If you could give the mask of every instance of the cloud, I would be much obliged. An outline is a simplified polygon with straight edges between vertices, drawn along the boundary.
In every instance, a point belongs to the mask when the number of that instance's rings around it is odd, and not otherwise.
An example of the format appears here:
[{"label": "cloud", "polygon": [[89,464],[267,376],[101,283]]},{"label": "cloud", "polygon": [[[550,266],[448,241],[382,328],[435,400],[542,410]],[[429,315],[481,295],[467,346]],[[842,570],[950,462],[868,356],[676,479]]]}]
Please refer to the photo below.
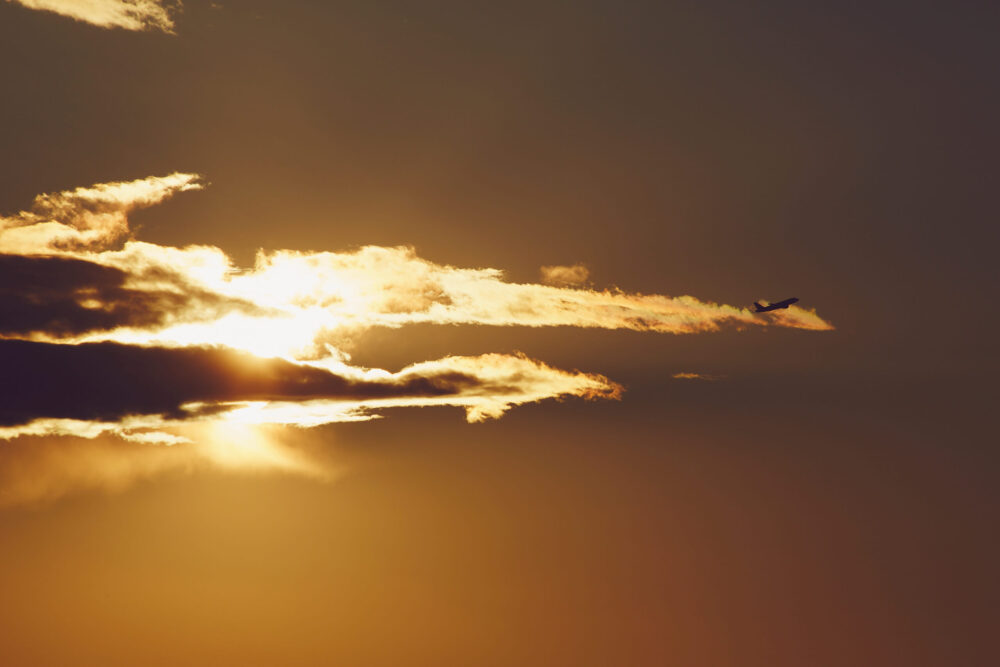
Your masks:
[{"label": "cloud", "polygon": [[77,20],[105,28],[120,28],[135,31],[157,30],[168,33],[174,33],[173,14],[181,8],[180,0],[169,2],[162,0],[8,0],[32,9],[56,13]]},{"label": "cloud", "polygon": [[[71,433],[90,437],[110,430],[139,440],[166,442],[178,436],[155,431],[160,427],[237,411],[246,420],[304,425],[369,418],[374,408],[410,405],[457,405],[465,408],[471,421],[499,416],[512,405],[561,396],[616,397],[621,389],[601,376],[563,372],[526,358],[497,355],[423,362],[395,374],[349,366],[337,349],[371,327],[401,327],[411,324],[593,327],[681,334],[716,330],[724,326],[780,326],[819,330],[832,328],[814,313],[796,307],[764,318],[745,309],[695,299],[505,281],[501,270],[443,265],[420,258],[412,247],[365,247],[347,252],[260,251],[252,268],[240,270],[221,249],[206,246],[166,247],[131,239],[127,213],[163,201],[175,193],[203,187],[197,174],[179,174],[95,185],[37,197],[29,210],[0,219],[0,340],[0,352],[12,392],[0,411],[5,434]],[[545,267],[551,280],[585,280],[585,267]]]},{"label": "cloud", "polygon": [[[223,417],[240,408],[245,422],[249,418],[246,408],[252,404],[277,405],[286,417],[260,420],[300,424],[289,416],[313,413],[318,406],[328,417],[306,420],[312,425],[361,419],[373,408],[436,405],[452,405],[466,408],[469,422],[498,417],[511,406],[566,395],[588,398],[618,398],[622,388],[600,375],[562,371],[522,356],[488,354],[480,357],[453,357],[412,365],[396,373],[350,366],[337,359],[307,362],[260,358],[245,352],[215,348],[156,348],[107,343],[68,345],[9,340],[0,341],[0,367],[5,371],[0,400],[0,438],[22,435],[62,434],[89,438],[105,432],[132,433]],[[306,410],[296,412],[296,405],[306,405]]]},{"label": "cloud", "polygon": [[[129,227],[129,212],[204,186],[197,174],[178,173],[37,196],[28,210],[0,218],[0,439],[69,437],[99,440],[110,434],[139,449],[181,448],[227,468],[261,467],[322,476],[327,469],[263,432],[283,426],[306,428],[324,424],[375,419],[388,408],[450,406],[463,409],[469,422],[498,418],[514,406],[555,398],[618,399],[623,388],[602,375],[557,369],[521,355],[488,354],[417,362],[397,372],[351,366],[343,348],[373,327],[403,327],[414,324],[600,328],[680,334],[714,331],[725,327],[776,326],[813,330],[833,328],[814,312],[797,308],[759,316],[746,309],[697,299],[583,287],[589,276],[584,266],[543,266],[544,284],[508,282],[499,269],[455,267],[421,258],[412,247],[365,247],[343,252],[259,251],[252,267],[239,268],[223,250],[208,246],[168,247],[136,240]],[[125,465],[122,477],[146,474],[146,467]],[[699,374],[679,374],[674,377],[710,379]]]},{"label": "cloud", "polygon": [[166,475],[185,475],[207,470],[281,472],[323,481],[336,480],[344,471],[343,452],[333,453],[325,442],[275,428],[225,423],[221,424],[201,424],[187,428],[200,442],[195,442],[190,438],[179,438],[169,446],[154,446],[160,442],[149,443],[139,434],[128,434],[124,437],[26,437],[2,443],[0,447],[0,508],[28,504],[37,505],[55,501],[68,494],[84,492],[117,493],[128,489],[138,482]]},{"label": "cloud", "polygon": [[695,380],[712,381],[719,380],[722,376],[701,373],[687,372],[680,372],[672,375],[671,377],[675,379]]},{"label": "cloud", "polygon": [[[133,276],[119,269],[69,257],[0,255],[0,337],[24,337],[43,340],[54,340],[98,332],[108,332],[124,328],[152,329],[168,327],[183,322],[211,322],[233,312],[266,317],[266,311],[245,300],[224,296],[187,283],[180,274],[162,272]],[[144,281],[151,284],[146,287],[137,286]]]},{"label": "cloud", "polygon": [[30,209],[9,217],[0,217],[0,253],[39,254],[106,249],[123,239],[129,232],[127,216],[132,210],[158,204],[177,193],[201,188],[198,175],[175,173],[164,177],[153,177],[127,182],[114,182],[79,188],[69,191],[40,195],[36,197]]},{"label": "cloud", "polygon": [[589,271],[582,263],[569,266],[562,266],[558,265],[544,266],[540,267],[540,272],[543,283],[556,286],[572,286],[583,285],[588,281],[589,275]]},{"label": "cloud", "polygon": [[163,474],[188,472],[205,463],[192,448],[168,447],[141,447],[129,442],[106,439],[80,440],[60,440],[33,438],[4,443],[0,450],[0,507],[51,502],[69,493],[85,491],[120,492],[138,481]]},{"label": "cloud", "polygon": [[[206,246],[166,247],[131,239],[127,215],[131,210],[161,202],[176,193],[202,187],[197,174],[178,174],[100,185],[37,197],[30,210],[0,219],[0,254],[63,260],[60,271],[76,271],[89,286],[81,283],[63,293],[39,281],[29,262],[8,260],[7,271],[21,270],[34,285],[12,280],[5,296],[13,314],[0,329],[0,336],[71,342],[104,340],[147,345],[227,345],[266,355],[299,356],[323,351],[325,342],[337,345],[371,327],[399,327],[417,323],[538,327],[557,326],[620,329],[680,334],[714,331],[726,326],[778,326],[816,330],[833,328],[813,312],[796,307],[764,316],[737,307],[701,301],[691,296],[670,297],[551,285],[510,283],[497,268],[467,269],[421,259],[413,248],[369,246],[347,252],[260,251],[252,269],[239,269],[221,249]],[[568,273],[581,277],[583,267],[561,267],[552,275]]]},{"label": "cloud", "polygon": [[[130,272],[183,267],[189,279],[197,272],[200,286],[231,298],[251,300],[282,315],[262,318],[238,316],[210,326],[181,326],[170,329],[130,334],[129,341],[160,344],[185,343],[227,344],[265,354],[299,354],[318,341],[339,344],[347,335],[375,327],[399,327],[416,324],[607,328],[680,334],[714,331],[724,327],[777,326],[819,330],[833,328],[814,313],[796,307],[779,317],[760,317],[746,309],[702,301],[690,296],[673,297],[506,282],[501,271],[493,269],[468,269],[438,264],[418,257],[413,248],[368,246],[351,252],[260,251],[252,269],[238,272],[218,249],[165,249],[131,242],[120,251],[104,253],[92,259]],[[239,333],[254,330],[252,341]]]}]

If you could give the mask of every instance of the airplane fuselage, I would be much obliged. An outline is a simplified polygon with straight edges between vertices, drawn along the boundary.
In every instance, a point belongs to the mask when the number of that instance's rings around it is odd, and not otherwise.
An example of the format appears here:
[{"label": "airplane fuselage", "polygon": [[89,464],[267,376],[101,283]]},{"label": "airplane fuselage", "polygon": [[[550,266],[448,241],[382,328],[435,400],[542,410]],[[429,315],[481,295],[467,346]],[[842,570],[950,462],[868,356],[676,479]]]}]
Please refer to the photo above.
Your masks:
[{"label": "airplane fuselage", "polygon": [[786,309],[800,300],[794,297],[766,305],[763,305],[757,302],[754,302],[755,312],[759,313],[764,312],[769,312],[781,309]]}]

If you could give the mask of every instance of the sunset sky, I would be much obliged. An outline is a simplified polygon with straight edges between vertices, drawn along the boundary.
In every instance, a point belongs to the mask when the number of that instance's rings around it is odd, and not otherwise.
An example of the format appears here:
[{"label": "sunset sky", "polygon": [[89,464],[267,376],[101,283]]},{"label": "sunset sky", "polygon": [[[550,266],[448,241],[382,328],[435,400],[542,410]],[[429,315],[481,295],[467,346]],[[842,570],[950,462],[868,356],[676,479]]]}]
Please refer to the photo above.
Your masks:
[{"label": "sunset sky", "polygon": [[[532,2],[9,0],[0,3],[0,583],[0,664],[153,664],[889,666],[996,664],[1000,610],[1000,455],[994,422],[997,304],[1000,9],[991,3],[867,2]],[[797,297],[790,309],[754,314],[752,303]]]}]

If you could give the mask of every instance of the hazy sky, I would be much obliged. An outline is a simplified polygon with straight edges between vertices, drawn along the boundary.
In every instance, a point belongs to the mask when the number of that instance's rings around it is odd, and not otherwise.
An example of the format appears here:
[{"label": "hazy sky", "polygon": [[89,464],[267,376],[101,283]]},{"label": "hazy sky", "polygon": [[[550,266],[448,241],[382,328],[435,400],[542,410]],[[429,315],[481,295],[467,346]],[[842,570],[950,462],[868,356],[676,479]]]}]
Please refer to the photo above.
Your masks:
[{"label": "hazy sky", "polygon": [[[279,2],[14,0],[0,4],[0,331],[0,662],[7,664],[740,665],[987,665],[996,662],[1000,490],[992,410],[998,289],[995,271],[1000,93],[994,4],[779,2]],[[790,311],[754,316],[751,302],[800,297]]]}]

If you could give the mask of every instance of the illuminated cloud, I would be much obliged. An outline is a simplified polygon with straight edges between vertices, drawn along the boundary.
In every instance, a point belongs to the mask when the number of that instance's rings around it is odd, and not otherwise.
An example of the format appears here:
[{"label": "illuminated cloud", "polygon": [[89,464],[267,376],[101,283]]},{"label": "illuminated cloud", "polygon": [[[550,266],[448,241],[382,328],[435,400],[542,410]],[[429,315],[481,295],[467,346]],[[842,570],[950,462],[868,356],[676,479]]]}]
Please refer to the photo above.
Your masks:
[{"label": "illuminated cloud", "polygon": [[176,193],[201,188],[197,175],[176,173],[163,177],[153,177],[127,182],[114,182],[78,188],[74,190],[37,196],[29,210],[10,217],[0,217],[0,252],[7,254],[46,254],[107,248],[123,239],[129,233],[127,216],[130,211],[160,203]]},{"label": "illuminated cloud", "polygon": [[83,491],[120,492],[141,481],[165,475],[181,475],[203,470],[282,472],[324,481],[334,479],[344,470],[344,462],[319,440],[302,438],[301,433],[279,428],[228,422],[207,422],[185,427],[192,438],[175,436],[173,440],[165,441],[165,434],[129,433],[121,433],[116,437],[24,437],[0,444],[0,507],[51,502],[69,494]]},{"label": "illuminated cloud", "polygon": [[0,438],[22,435],[72,435],[87,438],[114,431],[136,440],[172,444],[177,436],[161,437],[161,429],[202,421],[225,420],[247,423],[279,423],[310,426],[371,418],[371,409],[390,407],[449,405],[465,408],[469,422],[500,417],[511,406],[567,395],[589,398],[618,398],[622,388],[601,375],[562,371],[522,356],[492,354],[475,357],[451,357],[412,365],[396,373],[350,366],[337,358],[308,362],[261,358],[242,351],[204,347],[156,348],[107,343],[67,345],[10,340],[0,341],[0,365],[5,372],[0,411]]},{"label": "illuminated cloud", "polygon": [[582,263],[570,266],[561,266],[557,265],[549,266],[542,266],[540,272],[543,283],[556,286],[576,286],[585,284],[588,280],[589,276],[589,271]]},{"label": "illuminated cloud", "polygon": [[[536,327],[559,326],[636,330],[679,334],[713,331],[723,326],[771,325],[818,330],[833,328],[813,312],[796,307],[762,317],[743,308],[704,302],[689,296],[671,297],[548,285],[509,283],[497,269],[468,269],[438,264],[418,257],[412,247],[367,247],[350,252],[260,251],[252,269],[242,271],[218,248],[199,246],[171,248],[129,239],[127,214],[135,208],[155,204],[178,192],[201,188],[197,174],[180,174],[107,184],[37,197],[30,211],[0,219],[0,253],[13,256],[0,264],[10,288],[0,298],[12,315],[0,322],[0,336],[70,342],[107,340],[148,346],[226,345],[270,356],[302,356],[324,352],[323,344],[342,345],[344,338],[372,327],[398,327],[418,323]],[[61,273],[75,274],[72,287],[54,285]],[[579,277],[583,267],[558,267]],[[23,256],[45,255],[33,263]]]},{"label": "illuminated cloud", "polygon": [[[128,212],[163,201],[178,192],[202,188],[198,175],[177,173],[168,176],[105,184],[37,197],[28,211],[0,219],[0,274],[6,287],[0,294],[6,316],[0,323],[0,336],[69,342],[104,340],[147,345],[226,345],[268,355],[299,356],[342,341],[337,337],[375,327],[397,327],[419,323],[512,326],[570,326],[678,333],[712,331],[724,326],[769,325],[818,330],[833,328],[813,312],[796,307],[762,316],[743,308],[704,302],[690,296],[672,297],[549,285],[509,283],[497,269],[469,269],[439,264],[418,257],[413,248],[368,246],[351,252],[260,251],[251,270],[239,269],[221,249],[206,246],[166,247],[129,239]],[[583,280],[585,267],[543,267],[550,279],[564,282]]]},{"label": "illuminated cloud", "polygon": [[180,8],[181,4],[180,0],[169,2],[161,0],[8,0],[22,5],[28,8],[56,13],[77,20],[105,28],[121,28],[134,31],[157,30],[172,34],[175,25],[171,14]]},{"label": "illuminated cloud", "polygon": [[[370,420],[387,408],[447,406],[463,408],[470,423],[500,417],[513,406],[555,398],[617,399],[623,388],[601,375],[556,369],[523,356],[494,354],[423,361],[394,372],[351,365],[343,349],[372,327],[402,327],[413,324],[604,328],[679,334],[714,331],[723,327],[776,326],[818,330],[833,328],[813,312],[796,307],[764,315],[687,296],[673,297],[584,288],[589,276],[583,265],[542,267],[544,284],[511,283],[495,268],[460,268],[423,259],[410,247],[365,247],[348,252],[259,251],[252,268],[237,267],[221,249],[207,246],[166,247],[133,239],[127,214],[202,185],[197,174],[179,174],[104,184],[36,197],[29,210],[0,219],[0,366],[4,373],[0,400],[0,439],[116,436],[138,448],[194,448],[223,467],[265,467],[322,476],[324,468],[262,435],[262,429]],[[701,374],[683,373],[673,377],[711,379]]]},{"label": "illuminated cloud", "polygon": [[[746,309],[706,302],[688,296],[676,297],[505,282],[502,272],[494,269],[467,269],[433,263],[418,257],[412,248],[368,246],[352,252],[260,252],[252,269],[239,271],[221,250],[205,247],[177,249],[130,242],[122,250],[89,255],[89,259],[136,275],[180,271],[189,283],[232,299],[250,301],[277,314],[261,317],[236,313],[209,324],[183,324],[163,329],[120,331],[87,340],[115,340],[140,344],[224,344],[268,355],[305,355],[321,341],[339,346],[345,338],[372,327],[397,327],[422,323],[438,324],[545,327],[558,326],[635,330],[677,334],[715,331],[726,325],[739,327],[772,325],[819,330],[833,328],[812,312],[793,307],[779,317],[756,315]],[[138,289],[146,282],[136,279],[130,284]]]}]

